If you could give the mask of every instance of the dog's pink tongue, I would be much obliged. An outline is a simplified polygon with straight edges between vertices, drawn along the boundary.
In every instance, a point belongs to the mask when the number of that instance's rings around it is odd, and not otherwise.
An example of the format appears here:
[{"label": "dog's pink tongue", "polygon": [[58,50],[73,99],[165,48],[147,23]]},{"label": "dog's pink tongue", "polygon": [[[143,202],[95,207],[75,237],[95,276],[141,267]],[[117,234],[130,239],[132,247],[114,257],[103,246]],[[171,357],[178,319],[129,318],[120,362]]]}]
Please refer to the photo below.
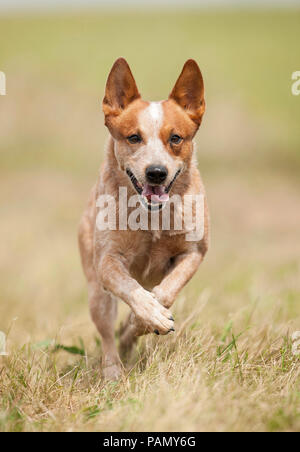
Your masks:
[{"label": "dog's pink tongue", "polygon": [[164,202],[168,201],[169,197],[169,194],[165,192],[165,187],[163,186],[155,186],[154,189],[155,195],[158,196],[159,200],[159,202]]},{"label": "dog's pink tongue", "polygon": [[165,191],[165,187],[163,186],[152,186],[146,183],[143,189],[142,195],[146,197],[149,202],[155,202],[159,203],[168,201],[169,197],[169,196]]}]

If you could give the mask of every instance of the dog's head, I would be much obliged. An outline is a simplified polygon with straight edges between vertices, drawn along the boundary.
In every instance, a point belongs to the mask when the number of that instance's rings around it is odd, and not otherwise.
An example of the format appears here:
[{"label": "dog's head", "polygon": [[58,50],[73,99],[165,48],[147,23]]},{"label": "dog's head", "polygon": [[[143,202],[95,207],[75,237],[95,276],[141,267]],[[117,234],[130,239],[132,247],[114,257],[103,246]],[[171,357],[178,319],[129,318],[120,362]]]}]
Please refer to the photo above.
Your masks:
[{"label": "dog's head", "polygon": [[142,100],[130,69],[125,59],[119,58],[114,64],[108,77],[103,105],[103,109],[105,116],[105,123],[114,139],[114,147],[115,155],[121,170],[126,172],[137,193],[141,195],[146,206],[150,209],[155,205],[160,207],[168,200],[171,187],[189,165],[192,157],[193,149],[192,140],[200,125],[205,108],[203,79],[197,63],[193,60],[187,61],[167,101],[159,102],[147,102]]}]

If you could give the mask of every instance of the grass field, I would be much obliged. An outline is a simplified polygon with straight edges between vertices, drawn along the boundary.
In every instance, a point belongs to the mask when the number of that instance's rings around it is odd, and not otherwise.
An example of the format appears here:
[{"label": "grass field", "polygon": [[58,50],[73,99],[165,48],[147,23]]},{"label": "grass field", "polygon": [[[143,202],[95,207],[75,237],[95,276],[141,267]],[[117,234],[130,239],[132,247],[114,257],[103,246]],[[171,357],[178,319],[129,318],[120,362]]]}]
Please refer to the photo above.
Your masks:
[{"label": "grass field", "polygon": [[[0,16],[0,70],[7,74],[7,96],[0,98],[0,235],[0,330],[8,335],[7,346],[8,356],[0,356],[0,431],[194,431],[300,431],[300,360],[292,352],[291,334],[300,329],[300,242],[299,237],[300,97],[291,96],[291,73],[299,69],[300,10],[255,12],[239,11],[93,13],[29,16]],[[194,57],[205,75],[207,112],[197,139],[199,166],[206,185],[212,218],[211,248],[198,273],[180,295],[172,311],[175,317],[176,334],[165,337],[147,337],[140,340],[134,359],[127,363],[124,379],[116,383],[104,383],[100,377],[101,344],[88,312],[86,286],[80,265],[76,236],[79,218],[103,157],[103,147],[106,136],[100,106],[106,77],[113,62],[118,56],[127,57],[145,99],[156,100],[167,96],[185,60]],[[126,307],[120,304],[119,323],[126,314]]]}]

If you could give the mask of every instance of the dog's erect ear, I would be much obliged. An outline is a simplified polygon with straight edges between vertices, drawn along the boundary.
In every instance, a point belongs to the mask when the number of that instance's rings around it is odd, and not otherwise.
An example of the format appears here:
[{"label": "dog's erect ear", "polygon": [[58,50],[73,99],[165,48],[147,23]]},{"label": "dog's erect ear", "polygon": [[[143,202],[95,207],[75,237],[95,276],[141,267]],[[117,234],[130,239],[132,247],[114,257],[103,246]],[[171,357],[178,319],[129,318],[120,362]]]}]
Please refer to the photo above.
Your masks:
[{"label": "dog's erect ear", "polygon": [[115,62],[109,74],[106,86],[105,96],[103,100],[103,111],[105,116],[110,115],[118,116],[131,102],[141,97],[140,96],[135,81],[128,64],[124,58],[118,58]]},{"label": "dog's erect ear", "polygon": [[200,125],[205,108],[204,91],[204,85],[202,75],[198,65],[194,60],[190,59],[185,63],[181,73],[169,97],[175,101],[180,105],[197,125]]}]

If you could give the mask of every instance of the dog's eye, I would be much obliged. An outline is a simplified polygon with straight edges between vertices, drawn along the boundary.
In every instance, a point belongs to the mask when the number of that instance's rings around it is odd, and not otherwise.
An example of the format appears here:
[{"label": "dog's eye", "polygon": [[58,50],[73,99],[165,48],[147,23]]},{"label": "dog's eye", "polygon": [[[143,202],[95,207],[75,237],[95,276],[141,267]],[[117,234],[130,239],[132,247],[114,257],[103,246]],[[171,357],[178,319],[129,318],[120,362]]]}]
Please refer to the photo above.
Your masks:
[{"label": "dog's eye", "polygon": [[134,134],[128,137],[127,136],[127,140],[130,142],[128,143],[134,144],[139,143],[143,140],[141,138],[138,134]]},{"label": "dog's eye", "polygon": [[175,135],[171,135],[170,140],[171,143],[174,144],[178,144],[182,141],[182,137],[179,136],[179,135],[173,134]]}]

